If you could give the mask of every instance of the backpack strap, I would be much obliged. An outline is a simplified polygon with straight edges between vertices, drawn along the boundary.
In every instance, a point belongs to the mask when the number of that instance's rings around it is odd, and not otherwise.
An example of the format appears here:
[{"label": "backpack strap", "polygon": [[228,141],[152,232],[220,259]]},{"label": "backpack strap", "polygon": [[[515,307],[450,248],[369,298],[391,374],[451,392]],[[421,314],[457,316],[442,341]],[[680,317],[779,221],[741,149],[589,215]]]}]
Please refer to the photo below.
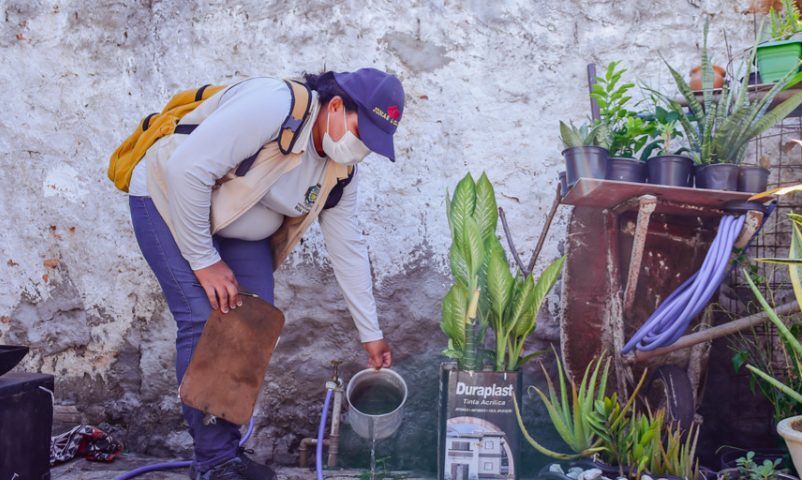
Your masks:
[{"label": "backpack strap", "polygon": [[344,188],[349,184],[350,184],[357,170],[356,165],[349,167],[349,173],[347,177],[339,179],[336,184],[332,189],[327,197],[323,208],[324,210],[332,208],[338,205],[344,192]]},{"label": "backpack strap", "polygon": [[291,80],[284,80],[291,92],[291,105],[289,113],[282,124],[278,140],[279,148],[282,154],[286,155],[290,153],[295,145],[304,124],[308,117],[311,110],[311,101],[312,97],[310,88],[302,83]]}]

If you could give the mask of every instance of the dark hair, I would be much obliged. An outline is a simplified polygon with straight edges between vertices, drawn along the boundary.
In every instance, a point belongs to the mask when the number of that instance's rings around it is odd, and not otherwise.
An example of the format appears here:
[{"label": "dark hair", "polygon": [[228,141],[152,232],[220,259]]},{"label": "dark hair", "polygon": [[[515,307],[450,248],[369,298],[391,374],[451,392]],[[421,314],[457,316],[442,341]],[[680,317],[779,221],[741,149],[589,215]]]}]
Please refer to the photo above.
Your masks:
[{"label": "dark hair", "polygon": [[328,71],[317,74],[303,73],[304,82],[310,89],[315,90],[318,94],[318,99],[321,105],[327,104],[333,97],[337,96],[341,97],[347,111],[357,111],[357,104],[351,97],[336,81],[335,76],[333,71]]}]

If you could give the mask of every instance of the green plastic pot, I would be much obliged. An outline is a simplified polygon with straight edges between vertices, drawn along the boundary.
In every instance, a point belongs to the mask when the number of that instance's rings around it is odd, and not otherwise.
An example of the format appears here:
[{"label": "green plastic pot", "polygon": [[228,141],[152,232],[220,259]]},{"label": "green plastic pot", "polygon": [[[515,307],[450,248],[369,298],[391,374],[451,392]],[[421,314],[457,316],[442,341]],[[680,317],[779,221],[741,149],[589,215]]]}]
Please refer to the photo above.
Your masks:
[{"label": "green plastic pot", "polygon": [[800,59],[802,56],[802,40],[793,40],[787,40],[763,43],[757,47],[756,57],[761,80],[764,83],[775,83],[782,79],[790,71],[798,67]]}]

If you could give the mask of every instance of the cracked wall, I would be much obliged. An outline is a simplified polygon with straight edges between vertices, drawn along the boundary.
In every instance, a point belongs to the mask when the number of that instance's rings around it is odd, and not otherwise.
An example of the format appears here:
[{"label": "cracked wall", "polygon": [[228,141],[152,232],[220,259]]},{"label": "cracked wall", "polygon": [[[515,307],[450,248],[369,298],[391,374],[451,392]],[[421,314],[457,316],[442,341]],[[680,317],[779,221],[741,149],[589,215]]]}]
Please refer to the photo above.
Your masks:
[{"label": "cracked wall", "polygon": [[[369,245],[381,322],[395,352],[397,367],[412,387],[406,422],[398,435],[379,447],[394,468],[434,469],[434,431],[437,370],[445,340],[438,327],[440,300],[449,282],[445,255],[449,241],[442,198],[466,172],[488,172],[520,244],[528,255],[536,241],[552,199],[554,182],[561,165],[557,119],[581,119],[588,114],[585,65],[619,60],[653,86],[667,85],[668,77],[659,55],[686,72],[697,60],[703,14],[713,15],[711,40],[718,59],[723,58],[724,37],[737,48],[748,44],[753,18],[741,13],[746,3],[724,0],[631,2],[612,0],[545,2],[514,0],[502,2],[398,2],[245,1],[238,4],[167,1],[101,2],[5,0],[0,21],[0,83],[6,87],[0,124],[0,198],[6,227],[0,230],[0,343],[29,343],[33,350],[20,368],[54,373],[60,406],[74,406],[92,423],[108,423],[137,452],[187,454],[191,439],[182,431],[173,370],[175,328],[155,280],[138,251],[131,229],[126,200],[105,177],[108,155],[143,115],[157,109],[177,90],[207,83],[228,83],[247,76],[266,75],[285,77],[323,69],[350,70],[369,65],[389,70],[402,78],[407,94],[406,114],[397,136],[397,164],[370,156],[361,170],[361,219]],[[345,374],[354,374],[365,361],[315,227],[277,276],[276,299],[289,321],[257,409],[258,427],[253,447],[259,457],[282,463],[295,462],[299,440],[314,433],[330,359],[343,360]],[[542,313],[532,350],[558,340],[556,317],[558,288]],[[345,427],[343,461],[354,466],[367,463],[366,445]],[[541,256],[544,263],[558,256],[567,213],[562,209]],[[534,400],[529,399],[529,421],[535,431],[547,432],[547,423]],[[534,364],[526,368],[526,384],[540,380]]]}]

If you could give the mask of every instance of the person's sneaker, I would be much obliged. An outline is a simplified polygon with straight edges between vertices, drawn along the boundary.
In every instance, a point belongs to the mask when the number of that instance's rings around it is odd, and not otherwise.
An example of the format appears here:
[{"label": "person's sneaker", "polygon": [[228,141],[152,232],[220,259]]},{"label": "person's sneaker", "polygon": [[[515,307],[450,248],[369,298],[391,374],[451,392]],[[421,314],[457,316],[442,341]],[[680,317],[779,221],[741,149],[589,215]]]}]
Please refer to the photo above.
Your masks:
[{"label": "person's sneaker", "polygon": [[[270,467],[255,462],[243,453],[247,450],[239,449],[237,456],[202,473],[197,471],[193,465],[190,469],[190,478],[193,480],[276,480],[276,474]],[[249,449],[248,453],[253,453]]]}]

